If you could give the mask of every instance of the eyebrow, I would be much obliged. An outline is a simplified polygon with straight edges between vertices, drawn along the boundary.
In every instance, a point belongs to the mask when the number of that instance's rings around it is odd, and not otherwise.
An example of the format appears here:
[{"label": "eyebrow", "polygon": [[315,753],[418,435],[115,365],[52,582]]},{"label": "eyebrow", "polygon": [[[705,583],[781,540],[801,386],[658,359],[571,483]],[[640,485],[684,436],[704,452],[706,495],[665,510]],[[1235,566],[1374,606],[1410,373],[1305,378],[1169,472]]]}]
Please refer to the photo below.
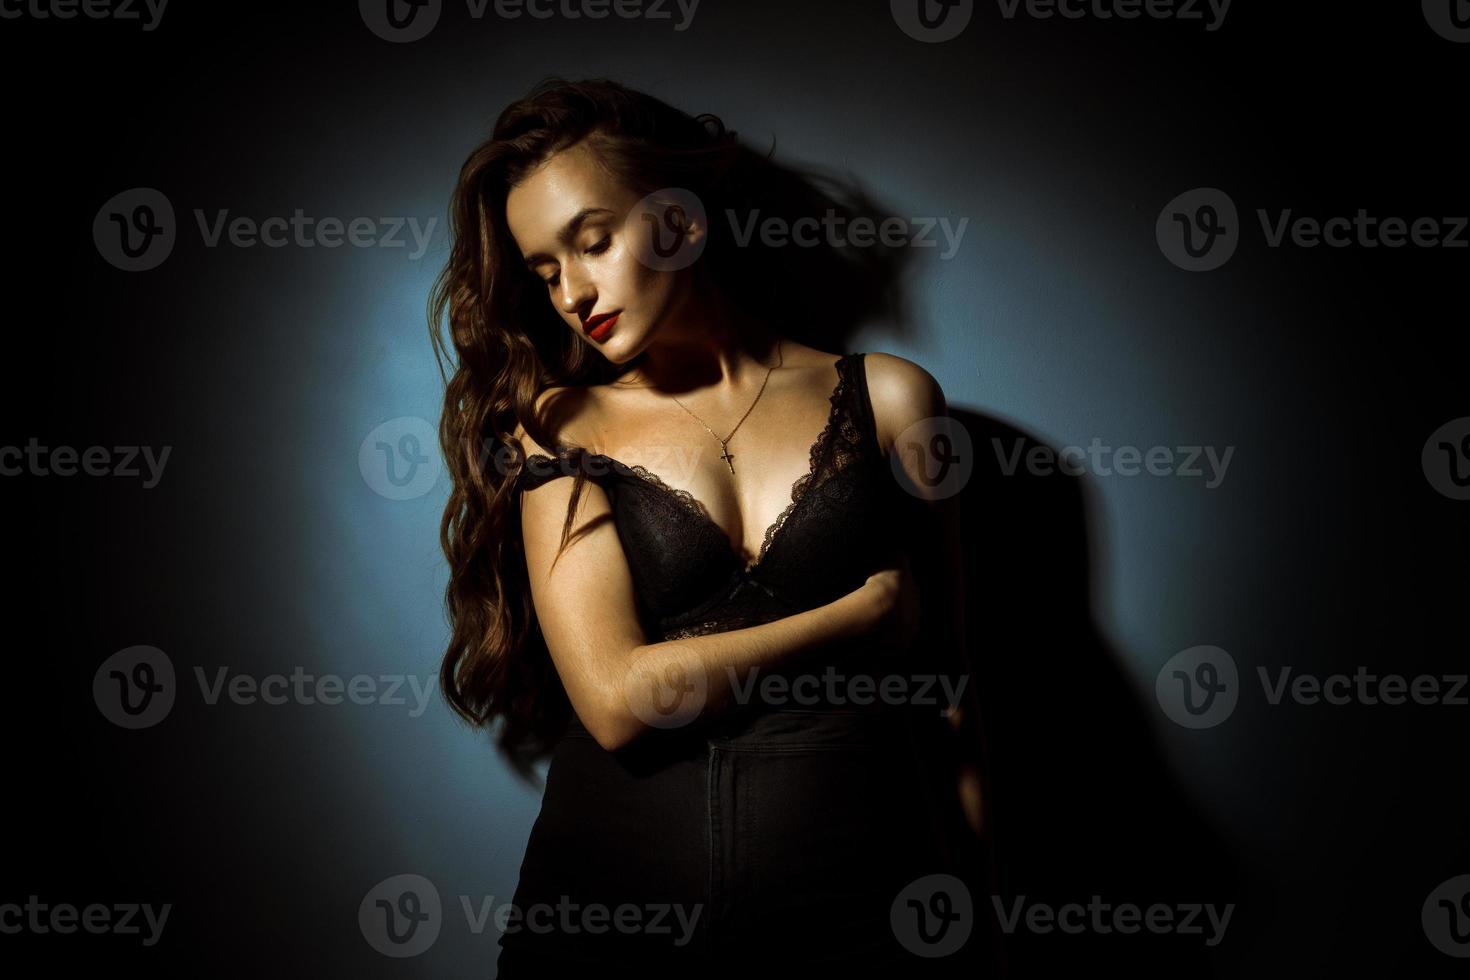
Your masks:
[{"label": "eyebrow", "polygon": [[[589,207],[581,210],[568,221],[557,234],[557,240],[564,244],[569,244],[583,226],[591,217],[604,214],[613,215],[612,209],[595,207]],[[536,252],[525,257],[525,263],[527,267],[533,269],[541,263],[556,261],[553,257],[544,253]]]}]

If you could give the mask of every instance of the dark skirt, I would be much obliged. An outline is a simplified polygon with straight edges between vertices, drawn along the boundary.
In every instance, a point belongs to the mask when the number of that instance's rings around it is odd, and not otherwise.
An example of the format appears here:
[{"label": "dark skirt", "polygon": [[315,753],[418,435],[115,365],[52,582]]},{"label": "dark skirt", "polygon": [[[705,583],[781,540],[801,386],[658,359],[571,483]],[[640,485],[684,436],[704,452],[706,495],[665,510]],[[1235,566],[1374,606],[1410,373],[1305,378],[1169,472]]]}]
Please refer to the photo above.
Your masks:
[{"label": "dark skirt", "polygon": [[543,976],[549,966],[629,967],[650,971],[768,971],[778,963],[834,967],[848,973],[888,968],[926,975],[986,976],[992,941],[988,888],[980,874],[979,849],[960,817],[937,715],[891,709],[777,710],[732,719],[714,730],[655,732],[617,754],[606,751],[578,725],[560,741],[551,760],[542,808],[531,833],[513,903],[521,920],[501,932],[500,977]]}]

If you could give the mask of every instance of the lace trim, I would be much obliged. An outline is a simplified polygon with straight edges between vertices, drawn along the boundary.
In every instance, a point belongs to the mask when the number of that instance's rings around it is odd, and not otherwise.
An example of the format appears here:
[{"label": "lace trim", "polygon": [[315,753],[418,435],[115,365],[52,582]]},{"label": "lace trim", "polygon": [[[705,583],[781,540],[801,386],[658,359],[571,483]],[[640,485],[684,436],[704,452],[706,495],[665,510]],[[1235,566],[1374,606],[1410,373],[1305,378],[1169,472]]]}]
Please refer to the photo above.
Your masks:
[{"label": "lace trim", "polygon": [[[644,480],[670,495],[685,505],[696,515],[713,527],[718,529],[718,524],[712,518],[703,502],[688,491],[668,485],[655,473],[638,464],[629,465],[608,457],[604,457],[614,464]],[[723,531],[720,537],[724,537]]]},{"label": "lace trim", "polygon": [[[820,463],[825,459],[835,436],[839,433],[850,443],[856,443],[861,434],[852,419],[847,396],[851,384],[853,355],[847,354],[840,359],[838,380],[829,396],[829,408],[826,422],[810,448],[807,472],[792,483],[789,503],[766,530],[756,556],[744,564],[744,572],[750,572],[763,562],[773,541],[795,511],[815,479],[823,473]],[[639,465],[628,465],[612,461],[675,497],[696,513],[730,547],[728,536],[712,517],[703,503],[690,492],[667,485],[655,474]]]},{"label": "lace trim", "polygon": [[[766,530],[756,556],[743,566],[748,574],[763,562],[772,544],[819,476],[825,480],[845,469],[860,452],[862,432],[854,418],[849,396],[853,377],[855,354],[844,354],[838,363],[839,378],[830,395],[828,416],[823,428],[810,448],[807,472],[791,484],[789,503]],[[668,485],[657,474],[638,464],[630,465],[605,454],[588,452],[583,446],[557,451],[555,459],[566,460],[581,456],[604,460],[614,468],[630,474],[655,487],[687,509],[706,527],[717,535],[733,556],[738,557],[724,529],[713,519],[704,503],[689,491]],[[831,454],[841,465],[822,466]],[[526,459],[553,460],[542,454],[533,454]],[[834,445],[839,435],[846,445]]]},{"label": "lace trim", "polygon": [[[842,361],[839,380],[829,398],[829,413],[827,422],[811,448],[807,472],[792,484],[790,502],[766,532],[756,558],[745,570],[749,571],[763,560],[772,542],[808,491],[813,481],[821,472],[820,462],[826,457],[830,444],[845,422],[851,430],[851,413],[843,410],[852,373],[852,364],[850,356],[845,356]],[[843,431],[844,439],[849,437],[848,431]]]}]

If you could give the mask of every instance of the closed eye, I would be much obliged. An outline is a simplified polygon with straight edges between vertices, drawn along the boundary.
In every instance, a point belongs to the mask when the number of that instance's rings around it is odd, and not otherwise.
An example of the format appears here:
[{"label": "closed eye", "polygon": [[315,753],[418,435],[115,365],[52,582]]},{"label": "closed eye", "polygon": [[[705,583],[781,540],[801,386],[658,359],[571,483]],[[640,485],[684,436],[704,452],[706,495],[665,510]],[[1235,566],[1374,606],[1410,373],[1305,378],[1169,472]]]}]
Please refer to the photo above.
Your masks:
[{"label": "closed eye", "polygon": [[[609,234],[599,241],[585,250],[585,254],[600,254],[606,251],[610,246],[611,238]],[[559,276],[553,275],[551,278],[543,280],[548,287],[555,287]]]}]

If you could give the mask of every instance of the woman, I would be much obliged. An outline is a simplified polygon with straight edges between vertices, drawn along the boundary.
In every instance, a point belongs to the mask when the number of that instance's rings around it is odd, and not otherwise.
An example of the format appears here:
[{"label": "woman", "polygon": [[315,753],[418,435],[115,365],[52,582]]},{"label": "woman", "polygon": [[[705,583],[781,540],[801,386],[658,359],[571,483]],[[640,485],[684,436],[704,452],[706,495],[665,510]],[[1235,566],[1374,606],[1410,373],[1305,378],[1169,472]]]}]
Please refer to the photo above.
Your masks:
[{"label": "woman", "polygon": [[[453,634],[440,677],[448,701],[475,726],[499,723],[498,744],[523,777],[549,755],[546,790],[501,939],[500,974],[509,978],[552,965],[700,969],[781,963],[974,972],[990,941],[980,817],[979,727],[963,655],[956,501],[904,493],[889,460],[899,432],[947,415],[941,389],[924,369],[891,354],[830,354],[802,339],[835,339],[891,288],[900,258],[892,249],[787,248],[752,222],[865,214],[861,195],[833,196],[816,179],[751,152],[712,115],[696,118],[611,82],[550,80],[502,112],[492,137],[467,159],[452,200],[453,252],[433,294],[432,322],[446,318],[458,365],[448,383],[440,439],[455,482],[442,528]],[[917,488],[922,461],[902,461]]]}]

